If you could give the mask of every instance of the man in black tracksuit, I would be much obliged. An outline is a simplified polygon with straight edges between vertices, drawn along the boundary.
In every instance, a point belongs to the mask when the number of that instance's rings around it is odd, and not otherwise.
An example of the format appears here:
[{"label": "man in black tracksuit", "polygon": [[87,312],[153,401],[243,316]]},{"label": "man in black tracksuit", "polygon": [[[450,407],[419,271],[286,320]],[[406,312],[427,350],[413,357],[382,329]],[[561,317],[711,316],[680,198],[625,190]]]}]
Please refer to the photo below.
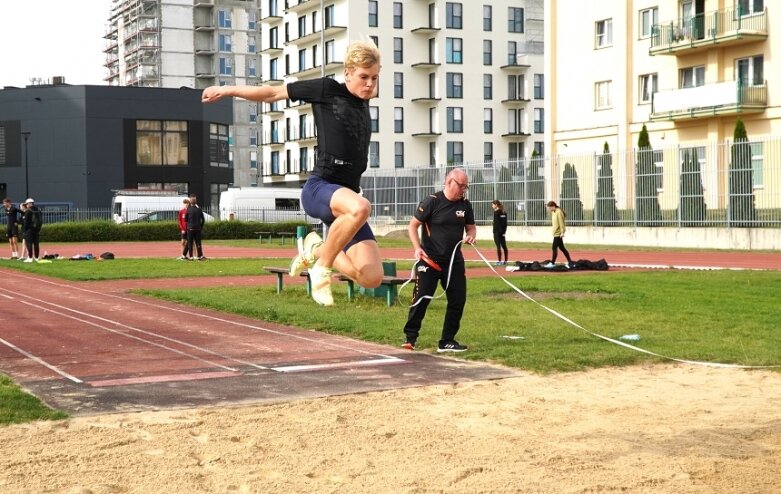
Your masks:
[{"label": "man in black tracksuit", "polygon": [[[464,259],[458,242],[474,243],[476,235],[474,212],[470,202],[464,197],[468,186],[468,177],[462,169],[455,168],[446,176],[443,190],[429,196],[420,203],[408,227],[408,234],[413,245],[417,276],[413,297],[413,305],[410,309],[404,331],[407,340],[402,346],[407,349],[414,350],[424,316],[438,283],[446,290],[447,307],[441,335],[438,345],[438,352],[461,352],[467,350],[466,346],[460,344],[455,340],[466,301],[466,283]],[[422,226],[422,247],[419,233]],[[452,270],[449,264],[453,256]]]},{"label": "man in black tracksuit", "polygon": [[[205,256],[203,255],[201,234],[205,219],[203,212],[197,203],[197,199],[194,195],[190,197],[190,204],[187,209],[186,214],[187,236],[187,256],[191,259],[206,260]],[[194,243],[197,251],[197,257],[193,257],[193,245]]]}]

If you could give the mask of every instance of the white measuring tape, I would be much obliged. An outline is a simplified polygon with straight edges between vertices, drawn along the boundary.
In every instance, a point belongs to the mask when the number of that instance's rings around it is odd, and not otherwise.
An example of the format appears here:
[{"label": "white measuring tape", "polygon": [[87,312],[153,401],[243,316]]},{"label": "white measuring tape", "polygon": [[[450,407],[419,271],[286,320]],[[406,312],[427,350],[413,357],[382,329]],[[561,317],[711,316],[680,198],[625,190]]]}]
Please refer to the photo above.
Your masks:
[{"label": "white measuring tape", "polygon": [[[477,248],[474,244],[471,244],[475,251],[485,264],[506,284],[523,297],[549,312],[551,314],[574,327],[579,329],[590,335],[625,348],[649,355],[676,362],[710,367],[723,368],[754,369],[762,369],[779,368],[781,365],[763,365],[757,366],[749,365],[731,364],[683,359],[668,356],[647,350],[625,342],[596,333],[587,329],[558,312],[535,300],[522,290],[506,279],[498,272],[494,268],[491,264]],[[463,242],[459,242],[454,248],[448,268],[448,276],[445,288],[446,292],[450,279],[450,273],[457,248]],[[415,274],[414,270],[417,263],[413,264],[412,277],[400,287],[400,291],[409,282],[414,280]],[[425,297],[432,299],[443,296],[444,292],[437,297],[426,296],[422,297],[417,301],[411,307],[417,304]]]}]

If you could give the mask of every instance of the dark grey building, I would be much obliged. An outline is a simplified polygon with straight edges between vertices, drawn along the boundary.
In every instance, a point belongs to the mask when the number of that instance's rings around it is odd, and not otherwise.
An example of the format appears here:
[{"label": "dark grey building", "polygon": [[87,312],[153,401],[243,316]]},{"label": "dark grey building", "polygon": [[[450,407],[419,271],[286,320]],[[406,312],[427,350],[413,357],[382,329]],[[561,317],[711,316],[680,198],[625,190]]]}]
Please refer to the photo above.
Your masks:
[{"label": "dark grey building", "polygon": [[233,119],[231,98],[207,106],[200,102],[201,90],[130,87],[50,85],[0,89],[0,197],[11,197],[16,203],[29,196],[39,202],[67,202],[78,208],[109,208],[113,190],[127,188],[175,188],[198,196],[201,204],[217,207],[218,194],[234,181],[229,146],[229,128]]}]

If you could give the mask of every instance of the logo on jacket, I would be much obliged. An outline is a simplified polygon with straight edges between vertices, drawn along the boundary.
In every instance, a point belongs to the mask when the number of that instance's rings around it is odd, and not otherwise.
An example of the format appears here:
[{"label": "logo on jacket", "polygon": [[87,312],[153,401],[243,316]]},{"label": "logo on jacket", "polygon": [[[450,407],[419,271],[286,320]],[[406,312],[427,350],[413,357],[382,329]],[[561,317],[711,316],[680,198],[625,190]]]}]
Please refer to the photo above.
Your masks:
[{"label": "logo on jacket", "polygon": [[429,268],[427,265],[420,265],[417,267],[417,271],[420,272],[427,272]]},{"label": "logo on jacket", "polygon": [[456,212],[456,216],[461,218],[464,217],[465,217],[465,211],[463,210],[457,210]]}]

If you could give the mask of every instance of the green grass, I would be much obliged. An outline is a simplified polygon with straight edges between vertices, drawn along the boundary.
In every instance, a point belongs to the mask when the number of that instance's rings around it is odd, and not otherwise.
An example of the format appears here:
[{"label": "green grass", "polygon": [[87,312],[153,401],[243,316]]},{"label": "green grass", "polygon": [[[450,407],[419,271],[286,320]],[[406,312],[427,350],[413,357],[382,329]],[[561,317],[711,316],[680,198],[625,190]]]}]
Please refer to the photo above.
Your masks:
[{"label": "green grass", "polygon": [[6,376],[0,374],[0,425],[14,424],[28,422],[36,420],[59,420],[69,417],[66,413],[59,411],[53,410],[47,407],[35,397],[25,392],[15,384]]},{"label": "green grass", "polygon": [[[655,272],[533,276],[511,275],[509,280],[534,298],[593,332],[612,338],[635,333],[642,337],[637,346],[664,355],[684,359],[755,365],[781,364],[781,338],[777,332],[778,318],[776,295],[781,288],[781,273],[738,271],[659,271]],[[471,278],[468,285],[469,297],[458,339],[471,346],[464,358],[498,363],[540,373],[572,371],[609,366],[620,366],[662,360],[606,342],[568,324],[537,305],[523,298],[497,278]],[[276,296],[274,286],[142,291],[147,294],[170,300],[231,312],[269,321],[303,327],[391,345],[400,344],[411,293],[409,285],[402,293],[401,303],[386,309],[383,298],[361,297],[347,305],[345,284],[338,283],[334,289],[337,305],[333,308],[318,307],[307,297],[303,286],[288,286],[282,296]],[[431,303],[417,347],[432,351],[439,335],[446,305],[444,298]],[[509,339],[504,336],[519,336],[523,339]]]}]

